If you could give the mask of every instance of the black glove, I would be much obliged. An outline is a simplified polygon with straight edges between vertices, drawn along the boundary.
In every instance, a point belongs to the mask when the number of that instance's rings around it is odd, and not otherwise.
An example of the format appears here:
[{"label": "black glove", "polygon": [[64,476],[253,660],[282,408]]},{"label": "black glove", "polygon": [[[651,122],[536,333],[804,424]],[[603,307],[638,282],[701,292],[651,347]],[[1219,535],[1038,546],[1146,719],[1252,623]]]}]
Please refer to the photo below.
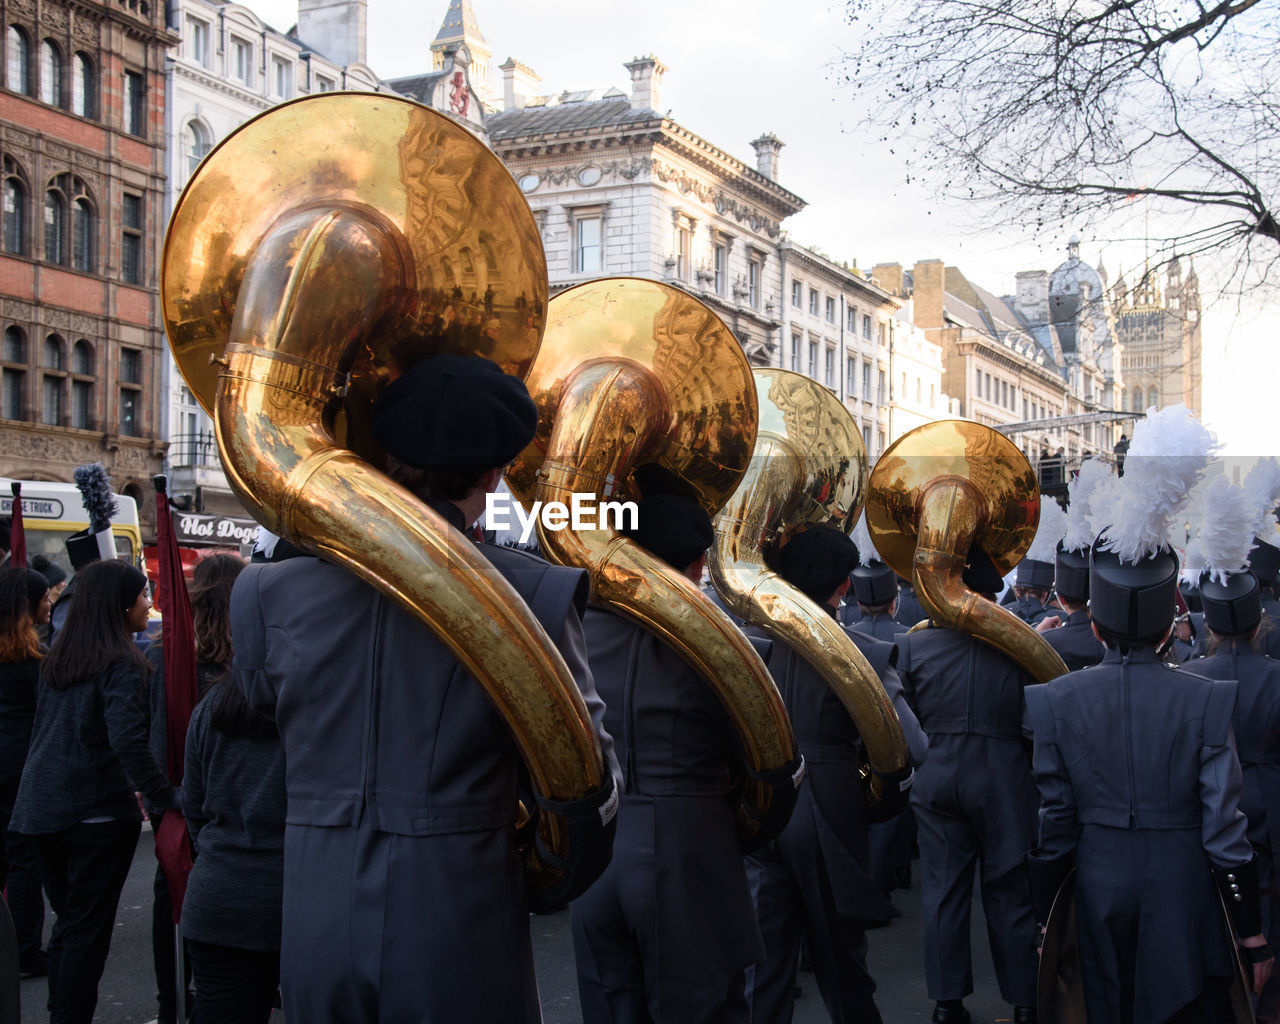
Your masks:
[{"label": "black glove", "polygon": [[869,822],[882,823],[894,819],[907,807],[914,778],[914,768],[909,765],[893,773],[882,773],[867,765],[860,771],[859,782],[863,792]]},{"label": "black glove", "polygon": [[547,888],[528,892],[530,908],[534,913],[544,914],[554,912],[584,892],[604,871],[610,862],[616,829],[619,798],[615,781],[611,775],[607,775],[605,783],[596,791],[577,800],[562,803],[534,794],[541,813],[550,813],[562,817],[567,835],[565,855],[562,859],[546,848],[535,825],[533,830],[538,857],[559,873],[558,879]]},{"label": "black glove", "polygon": [[774,771],[757,773],[745,766],[746,781],[742,787],[738,810],[740,842],[743,854],[748,854],[772,841],[779,835],[790,819],[805,771],[805,763],[802,755],[797,755],[791,762]]},{"label": "black glove", "polygon": [[1033,851],[1027,854],[1026,861],[1029,877],[1033,907],[1038,923],[1046,924],[1055,899],[1062,885],[1075,867],[1075,854],[1071,853],[1054,858],[1046,858]]},{"label": "black glove", "polygon": [[1215,868],[1214,873],[1219,889],[1238,937],[1249,937],[1262,932],[1259,874],[1256,853],[1250,861],[1243,865],[1226,868]]}]

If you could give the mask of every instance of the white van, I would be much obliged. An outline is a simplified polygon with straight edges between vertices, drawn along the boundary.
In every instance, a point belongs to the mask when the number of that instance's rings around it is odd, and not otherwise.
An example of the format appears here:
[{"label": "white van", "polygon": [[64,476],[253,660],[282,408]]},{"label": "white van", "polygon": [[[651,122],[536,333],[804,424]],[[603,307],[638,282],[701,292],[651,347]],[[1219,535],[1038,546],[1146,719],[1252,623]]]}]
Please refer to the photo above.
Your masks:
[{"label": "white van", "polygon": [[[28,560],[41,553],[58,564],[71,576],[72,570],[65,545],[67,537],[89,527],[89,518],[78,487],[73,483],[22,480],[21,485],[22,510]],[[118,510],[112,518],[112,530],[117,556],[138,567],[142,565],[142,543],[137,504],[132,497],[114,494]],[[13,502],[11,478],[0,478],[0,516],[11,515]]]}]

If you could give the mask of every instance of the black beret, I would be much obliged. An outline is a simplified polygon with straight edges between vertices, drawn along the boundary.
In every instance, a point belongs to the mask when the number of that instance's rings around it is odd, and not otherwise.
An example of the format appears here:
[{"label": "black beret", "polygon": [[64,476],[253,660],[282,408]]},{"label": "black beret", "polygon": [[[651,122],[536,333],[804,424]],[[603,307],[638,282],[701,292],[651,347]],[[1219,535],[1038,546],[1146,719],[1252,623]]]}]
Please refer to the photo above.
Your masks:
[{"label": "black beret", "polygon": [[852,540],[845,534],[835,529],[819,527],[809,529],[793,537],[781,550],[778,557],[778,571],[782,578],[816,601],[827,601],[858,564],[858,551]]},{"label": "black beret", "polygon": [[529,444],[535,434],[538,416],[536,408],[522,380],[506,374],[491,360],[443,353],[420,362],[384,389],[373,409],[372,426],[376,438],[387,452],[406,465],[428,469],[480,471],[505,466]]},{"label": "black beret", "polygon": [[643,497],[637,503],[636,525],[634,529],[623,529],[622,533],[678,570],[683,571],[704,553],[714,541],[714,533],[709,515],[700,504],[688,498],[672,494],[659,493]]},{"label": "black beret", "polygon": [[975,543],[971,547],[967,556],[967,563],[962,573],[962,580],[967,587],[980,594],[991,595],[1000,591],[1003,585],[1003,578],[994,564],[981,546]]}]

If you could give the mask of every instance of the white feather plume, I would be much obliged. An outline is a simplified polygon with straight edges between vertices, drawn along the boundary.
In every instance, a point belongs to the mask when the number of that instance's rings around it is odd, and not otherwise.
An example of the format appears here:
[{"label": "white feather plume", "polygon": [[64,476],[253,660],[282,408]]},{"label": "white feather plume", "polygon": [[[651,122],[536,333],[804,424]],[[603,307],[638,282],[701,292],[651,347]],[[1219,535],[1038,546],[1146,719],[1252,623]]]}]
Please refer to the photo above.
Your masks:
[{"label": "white feather plume", "polygon": [[868,530],[865,512],[859,518],[850,537],[858,550],[860,563],[865,565],[872,561],[883,561],[874,544]]},{"label": "white feather plume", "polygon": [[1280,460],[1272,457],[1258,460],[1246,476],[1243,487],[1256,511],[1252,532],[1252,536],[1276,543],[1271,535],[1277,532],[1277,525],[1272,517],[1275,509],[1280,502]]},{"label": "white feather plume", "polygon": [[1137,424],[1125,463],[1125,476],[1118,479],[1102,546],[1118,555],[1123,562],[1135,563],[1153,554],[1167,542],[1170,525],[1185,506],[1193,489],[1207,468],[1216,444],[1212,434],[1192,415],[1184,404],[1159,410]]},{"label": "white feather plume", "polygon": [[1204,566],[1217,582],[1225,582],[1225,574],[1245,569],[1248,554],[1253,545],[1253,528],[1257,520],[1256,506],[1246,487],[1232,485],[1224,474],[1211,480],[1205,491],[1204,512],[1193,548],[1197,560],[1203,559]]},{"label": "white feather plume", "polygon": [[1026,559],[1054,564],[1057,546],[1067,530],[1067,514],[1054,498],[1042,495],[1039,521],[1036,535],[1025,556]]},{"label": "white feather plume", "polygon": [[1088,459],[1082,465],[1076,478],[1069,486],[1069,506],[1066,513],[1067,521],[1063,543],[1066,549],[1072,551],[1083,551],[1089,549],[1097,535],[1091,526],[1090,515],[1094,493],[1098,486],[1112,477],[1110,465],[1095,459]]}]

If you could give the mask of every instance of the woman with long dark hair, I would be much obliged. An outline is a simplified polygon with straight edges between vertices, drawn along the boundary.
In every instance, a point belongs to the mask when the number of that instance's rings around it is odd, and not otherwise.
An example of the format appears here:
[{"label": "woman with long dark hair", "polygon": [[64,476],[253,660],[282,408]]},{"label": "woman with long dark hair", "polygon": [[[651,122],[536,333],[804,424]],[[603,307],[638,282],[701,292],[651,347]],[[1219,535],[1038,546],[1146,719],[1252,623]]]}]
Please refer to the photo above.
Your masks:
[{"label": "woman with long dark hair", "polygon": [[139,838],[141,817],[133,792],[140,791],[156,808],[171,809],[175,794],[147,747],[146,662],[131,636],[145,627],[150,604],[145,575],[121,560],[92,563],[77,574],[76,597],[42,667],[33,735],[14,810],[11,829],[35,837],[43,878],[56,918],[48,948],[51,1024],[91,1024],[119,900]]},{"label": "woman with long dark hair", "polygon": [[7,831],[30,741],[36,709],[39,671],[45,652],[38,639],[38,626],[48,623],[51,603],[49,586],[42,575],[26,568],[10,568],[0,571],[0,889],[4,889],[18,938],[20,974],[31,978],[46,974],[46,956],[41,947],[44,907],[36,849],[29,837]]},{"label": "woman with long dark hair", "polygon": [[[194,628],[198,696],[203,698],[210,686],[229,671],[232,659],[229,620],[230,592],[236,578],[244,567],[243,559],[231,554],[217,554],[205,558],[196,565],[189,591]],[[177,1016],[175,942],[171,900],[167,880],[161,867],[157,863],[153,888],[152,936],[154,968],[157,982],[158,1024],[176,1024]],[[162,635],[148,647],[145,656],[152,669],[150,680],[150,749],[158,765],[167,765],[167,703],[163,639]],[[158,829],[162,815],[157,808],[149,807],[153,829]],[[190,983],[190,964],[188,959],[186,979]],[[184,1005],[190,1007],[192,1002],[189,992]]]}]

